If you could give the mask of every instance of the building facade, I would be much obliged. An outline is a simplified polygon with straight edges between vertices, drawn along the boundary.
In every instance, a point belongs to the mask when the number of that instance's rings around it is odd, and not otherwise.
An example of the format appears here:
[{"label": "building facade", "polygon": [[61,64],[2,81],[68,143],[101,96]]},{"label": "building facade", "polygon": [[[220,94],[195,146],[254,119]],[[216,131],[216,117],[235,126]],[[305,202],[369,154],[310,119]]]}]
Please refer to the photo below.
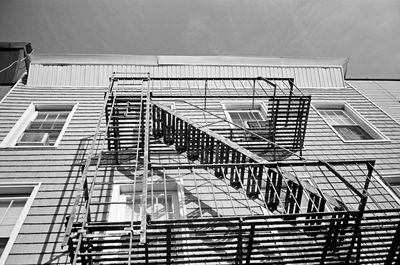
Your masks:
[{"label": "building facade", "polygon": [[28,74],[16,84],[0,103],[0,229],[1,264],[325,264],[398,264],[400,247],[400,200],[396,189],[387,183],[400,173],[400,124],[345,80],[346,61],[335,59],[307,59],[94,55],[33,55]]}]

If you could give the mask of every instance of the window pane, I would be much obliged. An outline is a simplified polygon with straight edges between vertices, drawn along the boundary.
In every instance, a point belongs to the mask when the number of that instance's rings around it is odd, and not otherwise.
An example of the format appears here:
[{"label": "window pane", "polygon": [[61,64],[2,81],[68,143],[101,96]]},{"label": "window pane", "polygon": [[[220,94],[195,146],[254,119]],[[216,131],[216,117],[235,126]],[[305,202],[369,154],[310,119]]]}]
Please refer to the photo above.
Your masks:
[{"label": "window pane", "polygon": [[[173,205],[173,194],[167,194],[167,207],[166,209],[165,197],[165,193],[157,192],[153,192],[153,198],[151,192],[149,192],[147,196],[147,206],[146,213],[150,215],[152,220],[166,220],[175,218],[175,213]],[[142,206],[142,195],[136,195],[134,209],[134,221],[140,221],[142,212],[141,210]],[[126,198],[126,204],[124,216],[124,221],[130,221],[132,217],[132,196],[128,195]]]},{"label": "window pane", "polygon": [[400,185],[396,184],[397,185],[391,185],[393,189],[400,198]]},{"label": "window pane", "polygon": [[253,120],[262,120],[263,119],[260,113],[261,112],[255,111],[254,112],[253,110],[252,115]]},{"label": "window pane", "polygon": [[55,130],[61,130],[63,128],[64,122],[60,122],[58,121],[54,123],[52,129]]},{"label": "window pane", "polygon": [[35,120],[37,121],[41,120],[45,120],[47,116],[47,113],[39,112]]},{"label": "window pane", "polygon": [[229,113],[231,117],[231,119],[236,119],[234,120],[240,119],[239,116],[240,115],[236,112],[229,112]]},{"label": "window pane", "polygon": [[168,219],[174,219],[175,214],[173,206],[173,202],[172,199],[173,201],[172,195],[167,195],[167,201],[168,199],[167,207],[168,215]]},{"label": "window pane", "polygon": [[167,215],[166,208],[165,198],[164,194],[160,194],[155,198],[155,203],[154,208],[155,212],[153,213],[152,218],[155,220],[165,220],[167,219]]},{"label": "window pane", "polygon": [[5,215],[6,211],[8,208],[11,202],[11,200],[0,200],[0,221],[2,220]]},{"label": "window pane", "polygon": [[4,226],[13,226],[17,221],[19,217],[20,213],[21,213],[26,201],[24,200],[17,200],[19,201],[14,200],[10,200],[9,202],[9,206],[6,210],[2,215],[2,219],[0,219],[0,225],[3,229]]},{"label": "window pane", "polygon": [[58,113],[49,113],[49,115],[47,117],[46,121],[50,121],[51,122],[55,121],[58,115]]},{"label": "window pane", "polygon": [[240,126],[245,127],[246,127],[246,121],[259,121],[263,120],[263,118],[259,110],[249,110],[247,111],[229,111],[229,114],[232,120],[232,122]]},{"label": "window pane", "polygon": [[0,257],[3,252],[8,241],[8,238],[0,238]]},{"label": "window pane", "polygon": [[60,113],[57,119],[57,121],[65,121],[67,118],[69,114],[70,113]]},{"label": "window pane", "polygon": [[[41,133],[42,136],[44,132],[49,134],[49,140],[48,145],[54,145],[65,123],[66,119],[70,112],[67,111],[50,111],[40,110],[35,120],[31,122],[25,132],[36,133]],[[43,138],[37,137],[32,139],[32,141],[26,141],[26,139],[22,137],[18,144],[22,145],[24,141],[27,142],[40,143]]]},{"label": "window pane", "polygon": [[349,124],[347,125],[357,124],[342,110],[322,110],[318,109],[323,117],[332,125],[344,125]]},{"label": "window pane", "polygon": [[42,142],[42,140],[46,138],[46,137],[45,133],[40,132],[36,133],[29,132],[25,132],[22,137],[21,136],[20,142],[33,142],[38,143]]},{"label": "window pane", "polygon": [[369,140],[373,139],[368,133],[359,126],[355,125],[356,126],[334,126],[334,127],[341,136],[346,140]]},{"label": "window pane", "polygon": [[26,200],[20,199],[16,200],[13,200],[10,208],[7,214],[8,217],[12,217],[19,216],[26,202]]},{"label": "window pane", "polygon": [[0,225],[0,238],[3,237],[8,237],[10,236],[13,229],[15,225],[14,223],[10,225]]},{"label": "window pane", "polygon": [[42,123],[40,122],[35,121],[31,122],[28,128],[30,131],[31,129],[34,130],[40,129]]},{"label": "window pane", "polygon": [[249,112],[241,112],[240,115],[241,119],[244,120],[251,120],[251,117]]},{"label": "window pane", "polygon": [[[131,197],[127,197],[126,202],[124,214],[124,219],[121,221],[127,221],[131,220],[132,214],[132,197],[130,196]],[[138,210],[140,211],[140,208],[138,202],[135,201],[135,211]],[[137,215],[138,216],[140,212],[138,212]],[[134,219],[134,221],[138,221],[136,220]],[[136,214],[135,215],[136,217]]]},{"label": "window pane", "polygon": [[41,128],[43,130],[48,130],[52,128],[53,123],[51,120],[50,122],[48,121],[44,122],[43,121]]}]

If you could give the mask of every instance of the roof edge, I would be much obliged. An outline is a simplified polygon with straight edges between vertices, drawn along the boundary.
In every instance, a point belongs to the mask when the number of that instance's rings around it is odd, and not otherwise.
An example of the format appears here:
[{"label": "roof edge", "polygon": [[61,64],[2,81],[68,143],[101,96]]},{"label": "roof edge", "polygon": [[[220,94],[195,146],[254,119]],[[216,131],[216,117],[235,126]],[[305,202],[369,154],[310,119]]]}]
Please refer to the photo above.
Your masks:
[{"label": "roof edge", "polygon": [[234,65],[253,66],[257,65],[262,66],[293,66],[297,65],[302,66],[324,66],[343,65],[348,63],[348,58],[341,58],[319,57],[254,57],[232,56],[159,56],[159,65],[177,65],[181,64],[188,65]]},{"label": "roof edge", "polygon": [[349,58],[310,57],[251,57],[229,56],[175,56],[165,55],[161,56],[143,55],[131,55],[109,54],[37,54],[32,56],[32,63],[41,64],[119,64],[154,65],[231,65],[254,66],[337,66],[342,66],[345,74]]},{"label": "roof edge", "polygon": [[109,54],[36,54],[31,56],[31,62],[35,64],[56,64],[60,65],[65,64],[65,65],[72,64],[134,64],[153,65],[157,65],[158,60],[157,56],[145,55],[131,55]]}]

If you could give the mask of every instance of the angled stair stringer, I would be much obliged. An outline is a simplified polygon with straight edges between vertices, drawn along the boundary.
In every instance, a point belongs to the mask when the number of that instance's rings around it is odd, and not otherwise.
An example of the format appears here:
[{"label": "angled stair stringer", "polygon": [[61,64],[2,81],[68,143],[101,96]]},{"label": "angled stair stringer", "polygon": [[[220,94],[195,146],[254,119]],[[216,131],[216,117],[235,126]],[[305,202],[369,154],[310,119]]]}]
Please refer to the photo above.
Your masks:
[{"label": "angled stair stringer", "polygon": [[[192,154],[195,158],[197,150],[201,147],[200,145],[205,136],[212,137],[214,142],[219,142],[224,145],[229,147],[245,156],[250,160],[246,162],[261,163],[267,163],[268,161],[254,153],[232,141],[208,128],[201,126],[190,119],[156,102],[152,102],[153,108],[153,133],[154,137],[159,138],[163,137],[167,144],[175,143],[177,151],[185,151]],[[220,161],[214,160],[209,161],[210,162],[218,163]],[[197,158],[191,159],[196,161]]]},{"label": "angled stair stringer", "polygon": [[[252,152],[207,128],[202,127],[183,115],[176,112],[160,104],[152,102],[153,132],[154,138],[163,138],[164,143],[168,145],[174,144],[175,148],[178,153],[186,152],[189,160],[193,161],[197,160],[206,167],[213,168],[217,178],[224,178],[228,179],[230,185],[235,188],[242,188],[250,199],[261,199],[264,208],[267,208],[268,201],[264,197],[267,192],[262,190],[267,188],[265,184],[265,175],[272,174],[271,171],[277,171],[273,168],[269,169],[264,166],[268,161]],[[271,198],[276,201],[277,194]]]}]

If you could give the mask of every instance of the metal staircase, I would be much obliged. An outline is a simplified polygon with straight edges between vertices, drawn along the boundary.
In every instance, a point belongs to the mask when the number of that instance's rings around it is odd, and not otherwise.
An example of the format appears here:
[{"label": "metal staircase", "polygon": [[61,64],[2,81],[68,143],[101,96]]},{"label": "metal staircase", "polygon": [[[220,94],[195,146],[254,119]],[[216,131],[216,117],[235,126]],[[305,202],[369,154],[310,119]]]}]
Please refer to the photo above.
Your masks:
[{"label": "metal staircase", "polygon": [[153,137],[162,139],[165,144],[170,145],[174,145],[175,150],[179,153],[186,153],[188,160],[193,161],[198,161],[202,166],[214,167],[214,175],[218,178],[227,179],[233,188],[244,190],[248,199],[261,199],[263,206],[271,211],[275,211],[279,209],[280,213],[299,213],[301,202],[305,196],[308,202],[307,212],[324,212],[326,203],[332,203],[337,207],[341,204],[331,197],[328,201],[325,196],[310,185],[304,186],[298,178],[291,174],[284,174],[277,168],[265,166],[268,161],[219,134],[205,127],[198,125],[185,116],[175,112],[168,108],[160,104],[153,102],[152,108],[153,120]]},{"label": "metal staircase", "polygon": [[[371,209],[366,206],[370,188],[382,189],[379,182],[375,181],[374,161],[306,161],[295,152],[302,148],[307,120],[310,98],[304,97],[297,98],[291,93],[284,97],[273,94],[270,100],[270,132],[258,135],[241,127],[235,133],[220,131],[196,123],[189,118],[153,100],[156,93],[150,89],[151,78],[135,77],[114,77],[105,98],[103,111],[99,119],[94,139],[82,174],[80,191],[76,198],[73,210],[67,223],[63,246],[67,246],[72,264],[263,264],[369,264],[371,260],[387,264],[400,261],[396,256],[400,244],[395,235],[399,235],[400,217],[398,210],[380,209],[378,203],[370,199]],[[241,215],[206,218],[199,217],[190,219],[155,221],[143,214],[140,221],[110,222],[93,218],[92,206],[97,205],[91,200],[96,184],[96,176],[104,154],[112,154],[114,166],[124,165],[127,161],[137,163],[133,168],[135,178],[133,192],[139,184],[143,198],[147,198],[148,178],[152,178],[150,171],[156,171],[163,176],[167,170],[201,171],[226,184],[227,192],[240,191],[246,201],[257,202],[268,213],[263,215]],[[188,158],[185,163],[159,164],[151,160],[150,142],[155,140],[174,149],[179,156]],[[251,140],[261,139],[259,147],[272,151],[271,160],[275,160],[277,151],[282,150],[300,159],[293,161],[270,161],[246,148],[250,135]],[[301,179],[301,175],[319,178],[327,188],[321,189]],[[335,194],[334,185],[340,185],[348,197],[345,204],[339,194]],[[357,187],[348,179],[355,176],[364,181]],[[92,149],[100,143],[108,148],[100,147],[100,155],[96,157]],[[89,171],[89,166],[97,157],[96,170]],[[106,124],[102,134],[100,127],[105,116]],[[146,213],[147,199],[140,206]],[[243,132],[242,139],[235,138],[238,131]],[[127,81],[116,88],[115,81]],[[155,79],[159,82],[171,81],[163,78]],[[139,173],[142,182],[135,182]],[[106,209],[110,204],[107,200],[104,204]],[[256,77],[250,81],[264,80]],[[142,166],[138,173],[138,163]],[[186,80],[182,78],[173,81]]]}]

